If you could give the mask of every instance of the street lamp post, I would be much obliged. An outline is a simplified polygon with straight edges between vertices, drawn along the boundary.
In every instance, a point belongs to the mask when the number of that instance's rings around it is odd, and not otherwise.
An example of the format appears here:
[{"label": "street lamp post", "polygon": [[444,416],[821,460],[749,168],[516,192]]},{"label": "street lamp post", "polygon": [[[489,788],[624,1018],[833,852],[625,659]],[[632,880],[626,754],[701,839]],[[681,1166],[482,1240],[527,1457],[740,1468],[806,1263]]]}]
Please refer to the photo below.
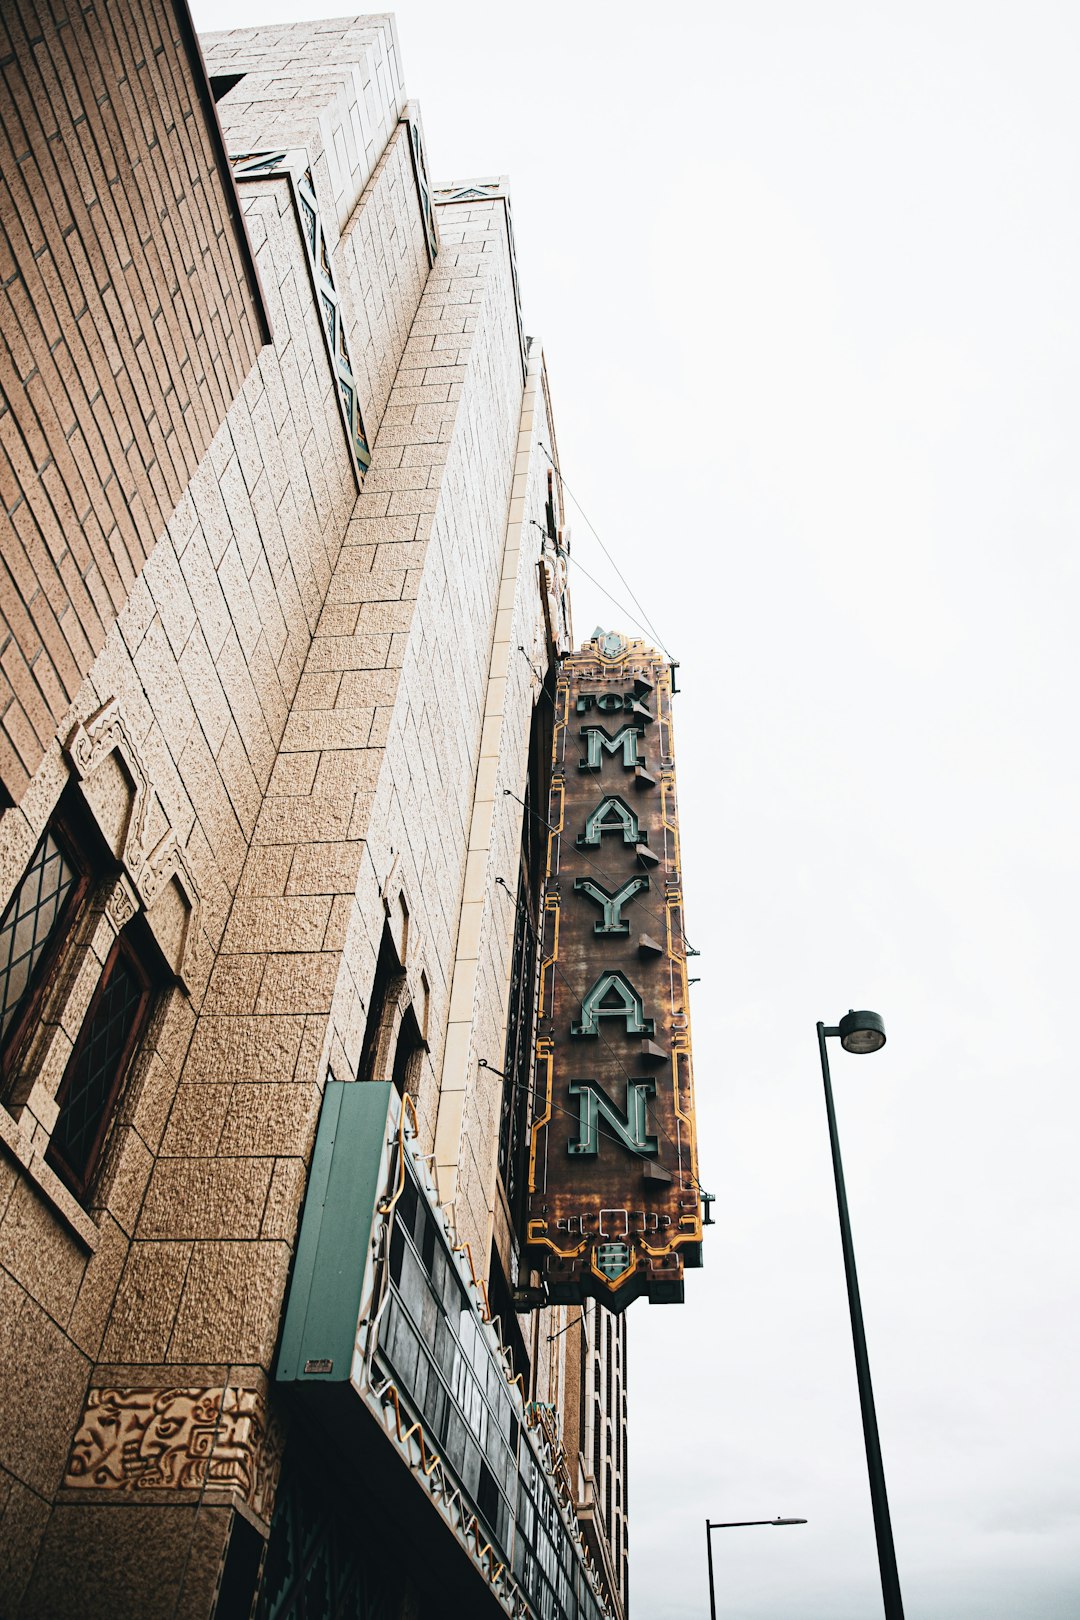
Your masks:
[{"label": "street lamp post", "polygon": [[850,1010],[835,1028],[817,1022],[817,1029],[827,1113],[852,1332],[880,1574],[886,1620],[904,1620],[869,1365],[826,1048],[826,1038],[838,1036],[845,1050],[859,1055],[879,1050],[885,1043],[883,1020],[874,1012]]},{"label": "street lamp post", "polygon": [[778,1517],[770,1520],[760,1521],[706,1521],[710,1608],[711,1620],[716,1620],[715,1592],[713,1562],[711,1547],[711,1531],[715,1528],[730,1528],[769,1525],[775,1527],[806,1524],[807,1520],[799,1518],[784,1518]]}]

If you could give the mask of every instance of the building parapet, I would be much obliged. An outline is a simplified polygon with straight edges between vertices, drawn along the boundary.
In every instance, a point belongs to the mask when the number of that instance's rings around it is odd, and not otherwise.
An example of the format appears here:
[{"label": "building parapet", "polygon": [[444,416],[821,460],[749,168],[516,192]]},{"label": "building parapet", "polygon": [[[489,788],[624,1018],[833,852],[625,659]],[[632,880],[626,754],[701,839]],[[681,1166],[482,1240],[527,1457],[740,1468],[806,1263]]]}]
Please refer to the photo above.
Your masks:
[{"label": "building parapet", "polygon": [[439,208],[497,201],[503,206],[513,282],[515,303],[523,376],[526,370],[528,346],[523,323],[520,287],[509,188],[508,176],[500,176],[444,184],[434,187],[434,201]]}]

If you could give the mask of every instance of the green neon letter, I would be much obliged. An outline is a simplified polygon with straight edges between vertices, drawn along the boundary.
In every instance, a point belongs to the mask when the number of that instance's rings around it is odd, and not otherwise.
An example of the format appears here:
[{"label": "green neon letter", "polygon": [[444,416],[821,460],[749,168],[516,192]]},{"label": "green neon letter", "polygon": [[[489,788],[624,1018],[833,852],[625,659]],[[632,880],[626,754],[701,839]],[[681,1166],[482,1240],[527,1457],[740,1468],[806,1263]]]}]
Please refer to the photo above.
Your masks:
[{"label": "green neon letter", "polygon": [[598,847],[605,832],[621,832],[624,844],[634,845],[641,841],[637,816],[620,796],[606,796],[596,807],[586,820],[584,833],[578,835],[576,842],[579,847]]},{"label": "green neon letter", "polygon": [[654,1031],[654,1020],[643,1017],[643,1001],[625,974],[617,970],[604,973],[597,980],[582,1001],[581,1021],[571,1023],[571,1034],[577,1036],[598,1036],[601,1019],[619,1019],[624,1023],[626,1034],[651,1036]]},{"label": "green neon letter", "polygon": [[577,878],[574,882],[574,890],[584,894],[603,909],[603,920],[594,923],[594,933],[601,935],[628,935],[629,923],[623,920],[621,913],[622,906],[630,901],[640,892],[649,888],[649,879],[645,877],[633,877],[613,894],[608,891],[600,884],[589,878]]},{"label": "green neon letter", "polygon": [[647,1122],[646,1111],[647,1099],[655,1095],[655,1082],[650,1079],[627,1081],[626,1115],[622,1115],[595,1080],[569,1081],[569,1094],[579,1099],[578,1139],[568,1142],[568,1154],[573,1155],[597,1155],[600,1135],[599,1120],[602,1115],[617,1140],[635,1154],[654,1155],[658,1153],[658,1138],[646,1133]]},{"label": "green neon letter", "polygon": [[613,756],[621,750],[624,769],[633,769],[643,761],[638,756],[637,738],[644,736],[644,727],[625,725],[612,738],[602,727],[592,726],[581,729],[580,734],[586,741],[587,757],[579,761],[579,769],[601,770],[604,752]]}]

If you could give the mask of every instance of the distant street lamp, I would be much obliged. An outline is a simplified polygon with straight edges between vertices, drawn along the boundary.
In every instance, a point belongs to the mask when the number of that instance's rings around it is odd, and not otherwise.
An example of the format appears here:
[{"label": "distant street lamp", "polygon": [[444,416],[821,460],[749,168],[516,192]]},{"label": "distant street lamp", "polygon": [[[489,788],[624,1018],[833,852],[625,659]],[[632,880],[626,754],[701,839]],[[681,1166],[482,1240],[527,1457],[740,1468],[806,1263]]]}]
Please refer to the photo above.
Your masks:
[{"label": "distant street lamp", "polygon": [[747,1527],[761,1525],[771,1525],[775,1527],[806,1524],[807,1520],[799,1518],[784,1518],[778,1517],[770,1520],[760,1521],[737,1521],[723,1522],[706,1520],[710,1608],[711,1620],[716,1620],[715,1594],[713,1562],[711,1546],[711,1531],[715,1528],[726,1528]]},{"label": "distant street lamp", "polygon": [[883,1020],[874,1012],[850,1010],[835,1028],[816,1023],[826,1103],[855,1358],[881,1582],[886,1620],[904,1620],[864,1329],[826,1049],[826,1037],[838,1036],[845,1051],[857,1054],[874,1053],[886,1043]]}]

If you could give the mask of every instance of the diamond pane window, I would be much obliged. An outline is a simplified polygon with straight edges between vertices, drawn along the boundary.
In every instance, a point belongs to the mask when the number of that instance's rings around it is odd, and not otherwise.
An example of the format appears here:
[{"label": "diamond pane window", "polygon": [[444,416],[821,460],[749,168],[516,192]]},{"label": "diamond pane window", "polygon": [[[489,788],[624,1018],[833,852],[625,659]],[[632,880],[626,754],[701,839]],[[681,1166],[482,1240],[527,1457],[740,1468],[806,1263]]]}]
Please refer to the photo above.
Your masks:
[{"label": "diamond pane window", "polygon": [[306,200],[301,196],[299,200],[300,206],[300,213],[304,231],[307,238],[310,252],[314,256],[316,248],[316,218],[315,211]]},{"label": "diamond pane window", "polygon": [[48,1161],[78,1194],[84,1193],[100,1155],[122,1080],[145,1019],[150,993],[149,980],[124,938],[120,938],[110,954],[57,1094],[59,1112],[47,1156]]},{"label": "diamond pane window", "polygon": [[69,895],[78,881],[78,874],[57,843],[51,831],[47,831],[39,842],[25,874],[0,920],[0,1035],[6,1035],[14,1016],[25,996]]}]

